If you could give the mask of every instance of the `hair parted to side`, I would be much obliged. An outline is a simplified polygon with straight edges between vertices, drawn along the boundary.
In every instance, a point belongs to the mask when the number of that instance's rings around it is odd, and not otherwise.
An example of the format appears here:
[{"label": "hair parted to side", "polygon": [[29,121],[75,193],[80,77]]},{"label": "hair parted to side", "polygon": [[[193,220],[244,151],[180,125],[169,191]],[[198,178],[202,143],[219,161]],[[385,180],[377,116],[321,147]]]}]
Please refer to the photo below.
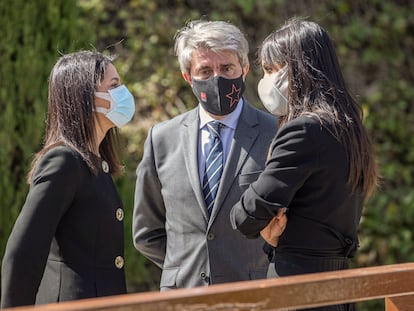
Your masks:
[{"label": "hair parted to side", "polygon": [[220,21],[193,20],[189,22],[181,29],[177,31],[174,37],[175,44],[174,47],[175,54],[178,58],[179,64],[182,72],[190,74],[192,53],[195,49],[202,48],[216,52],[227,50],[233,51],[238,57],[242,67],[249,64],[248,56],[249,50],[248,43],[244,35],[239,28],[228,22]]},{"label": "hair parted to side", "polygon": [[123,171],[116,152],[117,144],[117,134],[115,129],[109,130],[98,150],[95,129],[96,120],[94,116],[95,104],[95,92],[97,87],[104,78],[106,67],[113,62],[113,58],[96,51],[80,51],[61,56],[54,66],[49,76],[48,97],[48,106],[45,137],[43,147],[35,156],[28,178],[30,182],[38,160],[43,154],[53,147],[59,145],[65,145],[78,152],[93,173],[97,173],[101,165],[101,161],[97,156],[98,154],[109,163],[111,173],[117,174]]},{"label": "hair parted to side", "polygon": [[365,198],[369,197],[378,185],[379,174],[374,152],[373,144],[362,122],[363,118],[362,109],[347,89],[340,67],[334,47],[326,31],[316,23],[295,18],[286,22],[280,29],[273,32],[266,37],[258,51],[258,60],[261,64],[269,66],[273,64],[283,65],[287,64],[289,80],[288,113],[282,120],[282,124],[303,115],[309,115],[319,119],[322,125],[328,125],[337,139],[343,143],[347,150],[350,163],[349,174],[349,183],[354,191],[360,191]]}]

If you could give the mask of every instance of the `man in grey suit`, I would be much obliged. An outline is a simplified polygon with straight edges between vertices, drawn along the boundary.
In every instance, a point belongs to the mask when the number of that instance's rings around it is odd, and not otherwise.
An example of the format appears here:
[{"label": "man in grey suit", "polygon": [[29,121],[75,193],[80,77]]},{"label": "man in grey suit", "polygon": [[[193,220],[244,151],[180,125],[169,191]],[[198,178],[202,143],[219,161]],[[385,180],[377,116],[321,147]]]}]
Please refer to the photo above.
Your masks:
[{"label": "man in grey suit", "polygon": [[[245,78],[249,70],[248,43],[239,29],[230,23],[219,21],[192,21],[176,33],[175,40],[175,52],[178,58],[183,77],[191,86],[199,104],[196,108],[150,129],[145,144],[143,158],[137,168],[137,174],[133,220],[133,236],[135,248],[162,269],[160,289],[164,290],[262,278],[266,277],[268,260],[262,249],[264,242],[261,238],[252,240],[247,239],[232,228],[229,219],[230,210],[250,183],[256,180],[264,166],[268,149],[277,128],[277,121],[273,116],[251,106],[243,96]],[[214,174],[207,173],[214,166]],[[214,158],[216,163],[208,162]]]}]

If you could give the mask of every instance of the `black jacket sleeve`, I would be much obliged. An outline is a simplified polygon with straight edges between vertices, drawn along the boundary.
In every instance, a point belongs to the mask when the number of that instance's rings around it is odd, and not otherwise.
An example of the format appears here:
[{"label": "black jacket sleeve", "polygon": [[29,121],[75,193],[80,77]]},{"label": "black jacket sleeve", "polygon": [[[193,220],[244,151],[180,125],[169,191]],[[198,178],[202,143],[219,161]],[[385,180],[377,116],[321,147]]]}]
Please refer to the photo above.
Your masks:
[{"label": "black jacket sleeve", "polygon": [[252,183],[242,196],[240,201],[233,207],[230,218],[233,228],[239,230],[246,236],[250,238],[258,237],[260,232],[270,221],[277,213],[278,209],[282,207],[289,207],[289,205],[298,191],[318,166],[318,142],[314,138],[314,131],[319,131],[320,125],[317,121],[307,117],[303,117],[290,122],[280,128],[271,146],[271,155],[267,162],[265,169],[256,181]]},{"label": "black jacket sleeve", "polygon": [[37,291],[43,275],[52,240],[59,222],[62,216],[71,204],[82,175],[82,171],[79,164],[81,160],[76,158],[70,150],[59,146],[47,152],[38,163],[26,200],[9,237],[2,263],[1,306],[2,308],[34,304]]}]

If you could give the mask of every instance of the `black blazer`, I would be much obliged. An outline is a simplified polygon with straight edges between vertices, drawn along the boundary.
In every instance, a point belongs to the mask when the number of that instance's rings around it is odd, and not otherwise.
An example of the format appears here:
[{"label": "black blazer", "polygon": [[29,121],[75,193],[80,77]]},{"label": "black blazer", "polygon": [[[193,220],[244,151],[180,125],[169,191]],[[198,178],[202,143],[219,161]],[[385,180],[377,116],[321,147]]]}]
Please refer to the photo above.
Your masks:
[{"label": "black blazer", "polygon": [[41,159],[37,167],[24,205],[9,238],[2,264],[2,285],[1,308],[23,305],[47,303],[126,293],[126,289],[123,262],[123,211],[121,202],[110,174],[102,171],[96,176],[92,174],[80,156],[67,147],[61,146],[49,150]]},{"label": "black blazer", "polygon": [[265,227],[281,206],[289,209],[287,214],[288,218],[286,229],[280,238],[276,253],[298,254],[302,256],[323,257],[349,257],[350,246],[355,251],[357,240],[357,229],[361,216],[363,201],[360,194],[352,192],[348,184],[349,162],[346,149],[332,134],[332,130],[321,125],[319,121],[310,117],[299,117],[280,128],[272,144],[270,158],[263,173],[259,177],[246,191],[239,202],[232,208],[231,217],[233,227],[238,229],[247,236],[253,238],[258,236],[260,231]]}]

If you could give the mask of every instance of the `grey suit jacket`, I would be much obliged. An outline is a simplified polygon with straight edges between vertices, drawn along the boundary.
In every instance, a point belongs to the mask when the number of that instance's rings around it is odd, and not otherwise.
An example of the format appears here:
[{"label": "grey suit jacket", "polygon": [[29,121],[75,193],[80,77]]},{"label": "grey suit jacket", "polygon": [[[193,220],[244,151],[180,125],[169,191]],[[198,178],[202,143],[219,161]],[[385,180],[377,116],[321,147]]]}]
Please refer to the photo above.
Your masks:
[{"label": "grey suit jacket", "polygon": [[137,174],[133,221],[133,237],[135,247],[144,255],[163,269],[160,284],[161,290],[172,288],[190,287],[261,278],[265,278],[268,265],[267,258],[262,250],[263,239],[248,239],[231,227],[229,216],[232,206],[240,199],[241,195],[251,182],[255,181],[264,167],[268,149],[277,129],[277,121],[273,116],[250,106],[245,100],[222,177],[211,217],[208,217],[200,183],[197,152],[198,148],[199,116],[198,107],[188,112],[153,127],[149,132],[145,144],[143,158],[137,168]]}]

